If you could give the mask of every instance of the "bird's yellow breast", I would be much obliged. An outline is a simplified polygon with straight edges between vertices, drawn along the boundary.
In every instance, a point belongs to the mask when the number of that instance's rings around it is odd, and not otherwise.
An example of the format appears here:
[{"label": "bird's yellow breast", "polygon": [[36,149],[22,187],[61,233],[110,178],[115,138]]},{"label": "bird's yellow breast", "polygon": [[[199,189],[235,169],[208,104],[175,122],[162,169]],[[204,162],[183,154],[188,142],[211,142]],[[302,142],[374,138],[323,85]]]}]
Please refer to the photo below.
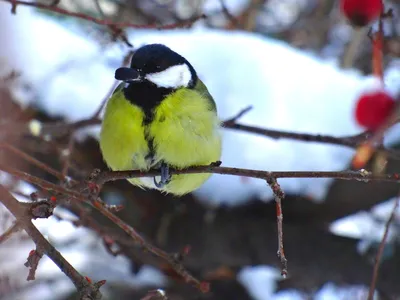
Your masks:
[{"label": "bird's yellow breast", "polygon": [[164,160],[169,164],[177,168],[183,168],[195,165],[204,165],[219,160],[221,147],[220,143],[219,122],[215,111],[211,109],[211,105],[209,101],[198,94],[195,90],[185,89],[180,89],[163,100],[160,105],[156,108],[153,121],[149,127],[149,133],[154,139],[154,144],[157,155],[157,159]]},{"label": "bird's yellow breast", "polygon": [[139,107],[133,105],[125,99],[122,91],[117,91],[110,99],[107,104],[102,124],[100,136],[100,146],[103,157],[108,166],[113,170],[146,169],[148,166],[145,157],[149,150],[148,144],[145,138],[145,133],[143,125],[144,113]]},{"label": "bird's yellow breast", "polygon": [[[153,117],[151,122],[144,124],[145,114],[141,108],[126,100],[122,91],[116,92],[107,104],[101,131],[100,144],[104,159],[110,168],[114,170],[141,169],[146,170],[161,161],[175,168],[184,168],[197,165],[207,165],[220,159],[221,151],[221,139],[219,129],[219,120],[210,100],[195,90],[187,89],[179,89],[167,97],[155,108]],[[189,175],[173,175],[171,181],[161,190],[179,195],[187,193],[199,187],[211,175],[207,174],[191,174]],[[136,185],[154,188],[151,180],[132,179],[131,182]],[[153,160],[147,159],[150,152],[149,141],[152,141],[154,156]]]}]

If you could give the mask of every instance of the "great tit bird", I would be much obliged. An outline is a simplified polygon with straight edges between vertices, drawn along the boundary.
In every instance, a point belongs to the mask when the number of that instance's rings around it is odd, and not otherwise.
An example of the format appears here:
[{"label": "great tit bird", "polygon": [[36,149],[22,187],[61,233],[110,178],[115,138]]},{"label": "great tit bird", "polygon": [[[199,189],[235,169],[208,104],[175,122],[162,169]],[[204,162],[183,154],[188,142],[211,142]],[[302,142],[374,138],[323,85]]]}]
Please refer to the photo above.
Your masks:
[{"label": "great tit bird", "polygon": [[215,102],[204,84],[198,77],[194,68],[185,58],[164,45],[158,44],[149,44],[138,49],[133,53],[130,68],[122,67],[116,70],[115,79],[123,81],[116,89],[107,103],[101,129],[100,140],[100,146],[103,157],[108,166],[113,170],[123,170],[138,169],[145,171],[151,168],[157,168],[161,169],[161,175],[153,178],[134,178],[129,180],[132,184],[144,188],[153,188],[165,192],[177,195],[181,195],[191,192],[199,187],[209,178],[211,174],[191,174],[169,175],[169,168],[181,169],[193,166],[207,165],[219,160],[221,155],[221,146],[220,123],[217,114]]}]

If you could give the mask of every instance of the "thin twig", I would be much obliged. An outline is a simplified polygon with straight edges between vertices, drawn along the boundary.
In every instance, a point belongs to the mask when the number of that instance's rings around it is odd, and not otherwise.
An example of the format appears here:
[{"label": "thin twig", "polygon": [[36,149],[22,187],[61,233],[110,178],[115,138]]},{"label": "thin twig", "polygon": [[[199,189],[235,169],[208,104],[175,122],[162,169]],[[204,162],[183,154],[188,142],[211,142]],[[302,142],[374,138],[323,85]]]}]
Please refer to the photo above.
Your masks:
[{"label": "thin twig", "polygon": [[15,233],[19,231],[21,228],[17,220],[16,222],[7,229],[4,233],[0,235],[0,244],[4,242],[9,238]]},{"label": "thin twig", "polygon": [[383,15],[383,11],[378,22],[378,31],[374,36],[372,40],[372,67],[373,73],[381,82],[382,83],[384,82],[383,65],[383,48],[384,38]]},{"label": "thin twig", "polygon": [[277,253],[279,258],[281,262],[281,274],[283,278],[286,278],[288,273],[287,264],[287,260],[284,252],[283,235],[283,219],[282,200],[284,199],[285,195],[275,177],[271,177],[266,180],[268,184],[271,188],[274,194],[276,205],[277,228],[278,244],[278,249]]},{"label": "thin twig", "polygon": [[99,0],[93,0],[94,3],[96,7],[96,9],[100,16],[104,19],[106,17],[104,12],[99,2]]},{"label": "thin twig", "polygon": [[289,132],[289,131],[274,130],[236,123],[227,122],[222,124],[224,128],[233,129],[264,136],[269,137],[275,139],[280,139],[282,138],[295,140],[309,142],[314,142],[344,146],[354,148],[360,141],[354,141],[352,136],[350,137],[336,137],[328,135],[300,133]]},{"label": "thin twig", "polygon": [[68,143],[67,148],[63,149],[61,153],[62,167],[62,173],[63,177],[62,182],[64,182],[68,175],[69,168],[70,166],[71,158],[74,148],[75,142],[75,138],[74,133],[71,133]]},{"label": "thin twig", "polygon": [[392,223],[396,214],[396,211],[399,205],[400,194],[396,199],[390,215],[385,225],[385,230],[381,241],[379,246],[374,265],[372,278],[367,299],[369,300],[373,300],[373,298],[377,281],[379,270],[380,264],[388,235],[391,223]]},{"label": "thin twig", "polygon": [[265,0],[250,0],[247,8],[242,15],[242,17],[239,22],[244,25],[240,26],[246,31],[254,31],[256,24],[256,18],[259,11],[260,6],[264,3]]},{"label": "thin twig", "polygon": [[[357,149],[361,145],[370,138],[371,134],[370,132],[366,132],[352,136],[338,137],[327,135],[318,134],[298,133],[286,131],[276,130],[241,124],[236,122],[239,118],[252,109],[248,107],[241,111],[235,116],[223,122],[222,125],[224,128],[242,131],[276,139],[282,138],[306,142],[313,142],[336,145]],[[71,123],[56,122],[54,123],[44,123],[40,125],[40,129],[37,135],[44,136],[61,137],[70,134],[74,131],[89,126],[97,125],[101,124],[101,119],[91,116],[90,118]],[[4,125],[0,126],[0,132],[3,134],[0,137],[0,141],[3,139],[7,139],[9,135],[32,134],[30,127],[30,124],[13,123],[9,123]],[[380,146],[376,148],[389,156],[389,157],[400,158],[400,152]],[[106,103],[107,98],[104,99],[95,114],[96,115],[102,110],[102,106]]]},{"label": "thin twig", "polygon": [[100,212],[129,235],[132,239],[139,243],[141,247],[142,247],[151,253],[163,259],[168,262],[177,273],[182,276],[186,282],[194,285],[203,292],[208,292],[208,284],[206,290],[204,283],[199,281],[188,272],[183,266],[180,261],[176,259],[174,255],[171,255],[147,242],[136,230],[127,224],[114,214],[105,207],[102,202],[95,200],[93,204],[99,212]]},{"label": "thin twig", "polygon": [[0,164],[0,170],[1,170],[22,180],[37,186],[41,187],[42,189],[52,193],[56,192],[57,193],[63,194],[74,199],[81,201],[85,201],[86,199],[82,193],[74,190],[63,187],[45,180],[41,178],[37,177],[25,172],[20,171],[6,165]]},{"label": "thin twig", "polygon": [[99,25],[103,25],[121,29],[122,28],[129,28],[146,29],[150,28],[165,29],[172,29],[191,26],[192,24],[201,19],[205,18],[205,15],[198,16],[194,18],[177,23],[169,24],[160,26],[156,24],[146,25],[133,24],[129,22],[116,22],[109,20],[105,19],[101,19],[82,13],[70,11],[57,6],[52,5],[48,5],[38,2],[32,2],[16,0],[2,0],[0,1],[11,3],[14,11],[16,11],[16,7],[19,5],[34,7],[45,10],[60,14],[77,18],[91,22]]},{"label": "thin twig", "polygon": [[[193,284],[203,292],[207,292],[209,287],[207,283],[201,282],[191,275],[175,257],[154,246],[149,243],[137,232],[130,226],[124,222],[105,207],[102,202],[96,199],[95,201],[92,201],[93,206],[101,213],[116,224],[130,236],[135,241],[139,244],[146,250],[155,255],[167,261],[175,271],[179,274],[189,283]],[[80,202],[87,202],[87,198],[85,195],[89,196],[89,188],[87,183],[82,183],[75,185],[75,190],[57,185],[26,173],[19,171],[7,166],[0,164],[0,169],[23,180],[38,186],[47,191],[60,193],[77,200]],[[62,202],[64,201],[61,197],[57,202]]]},{"label": "thin twig", "polygon": [[98,108],[93,115],[92,119],[94,120],[98,120],[100,124],[100,116],[102,111],[108,100],[112,95],[114,91],[117,86],[117,82],[115,81],[112,86],[108,93],[107,94],[102,100]]},{"label": "thin twig", "polygon": [[240,22],[237,19],[229,10],[226,5],[224,0],[219,0],[220,3],[222,8],[222,11],[224,14],[234,27],[235,28],[240,28],[241,26]]},{"label": "thin twig", "polygon": [[[108,100],[112,95],[114,91],[118,84],[118,81],[114,81],[114,82],[109,91],[103,99],[100,104],[98,108],[91,118],[89,119],[98,120],[100,119],[100,115],[104,107]],[[133,51],[129,51],[125,56],[123,59],[122,64],[122,66],[127,66],[129,63],[129,61],[133,53]],[[96,2],[97,4],[97,0],[95,0]]]},{"label": "thin twig", "polygon": [[[252,106],[248,106],[231,118],[223,122],[222,125],[225,128],[237,130],[260,135],[276,139],[284,138],[289,139],[306,142],[314,142],[344,146],[355,149],[367,141],[373,136],[372,132],[367,131],[356,135],[344,137],[336,137],[328,135],[300,133],[262,128],[259,127],[246,125],[237,123],[238,119],[247,113],[252,109]],[[400,159],[400,153],[394,150],[387,149],[381,145],[375,148],[391,157]],[[388,121],[387,128],[392,124],[397,123],[397,118],[393,117]],[[371,141],[375,143],[375,140]]]},{"label": "thin twig", "polygon": [[[353,166],[362,168],[370,159],[374,153],[377,149],[376,145],[379,145],[379,142],[382,141],[384,134],[387,130],[398,118],[398,113],[400,109],[398,104],[397,107],[381,125],[367,141],[358,147],[357,151],[353,158],[352,162]],[[383,63],[383,56],[384,32],[383,19],[385,18],[385,14],[382,10],[378,23],[378,30],[375,34],[371,34],[372,50],[372,73],[381,81],[382,87],[384,84]]]},{"label": "thin twig", "polygon": [[[15,122],[10,122],[0,125],[0,141],[4,141],[11,136],[25,135],[34,136],[42,136],[61,137],[69,134],[75,130],[94,125],[99,125],[102,121],[98,119],[94,119],[90,118],[71,123],[59,122],[54,122],[42,123],[38,121],[34,120],[27,123]],[[37,126],[37,131],[33,133],[31,127],[32,123],[35,123]]]},{"label": "thin twig", "polygon": [[[276,139],[288,139],[306,142],[312,142],[342,146],[351,148],[356,149],[366,141],[371,135],[371,133],[367,132],[359,134],[353,136],[341,137],[336,137],[328,135],[316,134],[300,133],[262,128],[255,126],[251,126],[233,122],[229,120],[223,123],[224,128],[232,129],[246,132],[260,135]],[[398,151],[387,149],[382,146],[378,146],[376,149],[384,153],[391,157],[396,158],[400,158],[400,154]]]},{"label": "thin twig", "polygon": [[8,150],[12,153],[13,153],[19,157],[45,171],[54,176],[58,179],[62,181],[65,180],[65,176],[61,173],[38,160],[28,154],[9,144],[1,143],[0,144],[0,149],[3,148]]},{"label": "thin twig", "polygon": [[254,108],[250,105],[241,110],[235,115],[231,118],[224,121],[223,124],[224,127],[229,128],[228,126],[231,124],[237,123],[235,122]]},{"label": "thin twig", "polygon": [[[118,37],[129,47],[133,47],[133,46],[129,41],[124,31],[121,29],[114,26],[108,26],[110,30],[112,33],[114,39],[118,38]],[[106,16],[99,2],[99,0],[93,0],[94,3],[96,7],[96,9],[102,19],[105,19],[106,17]]]}]

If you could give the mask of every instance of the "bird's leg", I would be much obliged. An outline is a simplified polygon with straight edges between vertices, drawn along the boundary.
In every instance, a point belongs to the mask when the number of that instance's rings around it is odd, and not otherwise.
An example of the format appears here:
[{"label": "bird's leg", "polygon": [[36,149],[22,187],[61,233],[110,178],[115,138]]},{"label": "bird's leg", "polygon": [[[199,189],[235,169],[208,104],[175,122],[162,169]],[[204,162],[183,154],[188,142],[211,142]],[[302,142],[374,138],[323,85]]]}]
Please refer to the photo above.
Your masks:
[{"label": "bird's leg", "polygon": [[161,161],[160,170],[161,174],[161,178],[160,182],[157,182],[156,177],[154,177],[154,184],[155,184],[157,188],[162,188],[171,181],[171,176],[169,172],[169,167],[166,163],[162,162]]}]

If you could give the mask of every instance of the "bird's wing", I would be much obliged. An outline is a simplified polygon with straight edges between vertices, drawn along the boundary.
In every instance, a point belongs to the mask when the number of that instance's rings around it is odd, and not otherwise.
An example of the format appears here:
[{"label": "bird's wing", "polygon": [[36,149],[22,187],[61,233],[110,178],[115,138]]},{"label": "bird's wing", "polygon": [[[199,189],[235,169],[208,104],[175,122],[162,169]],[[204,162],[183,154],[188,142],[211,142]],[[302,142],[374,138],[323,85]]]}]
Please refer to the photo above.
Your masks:
[{"label": "bird's wing", "polygon": [[122,84],[121,82],[113,92],[112,95],[113,95],[122,90],[123,90],[124,86],[125,88],[125,84],[123,81]]},{"label": "bird's wing", "polygon": [[211,107],[214,111],[217,111],[216,105],[214,100],[204,83],[199,79],[198,78],[197,83],[194,89],[210,101]]}]

